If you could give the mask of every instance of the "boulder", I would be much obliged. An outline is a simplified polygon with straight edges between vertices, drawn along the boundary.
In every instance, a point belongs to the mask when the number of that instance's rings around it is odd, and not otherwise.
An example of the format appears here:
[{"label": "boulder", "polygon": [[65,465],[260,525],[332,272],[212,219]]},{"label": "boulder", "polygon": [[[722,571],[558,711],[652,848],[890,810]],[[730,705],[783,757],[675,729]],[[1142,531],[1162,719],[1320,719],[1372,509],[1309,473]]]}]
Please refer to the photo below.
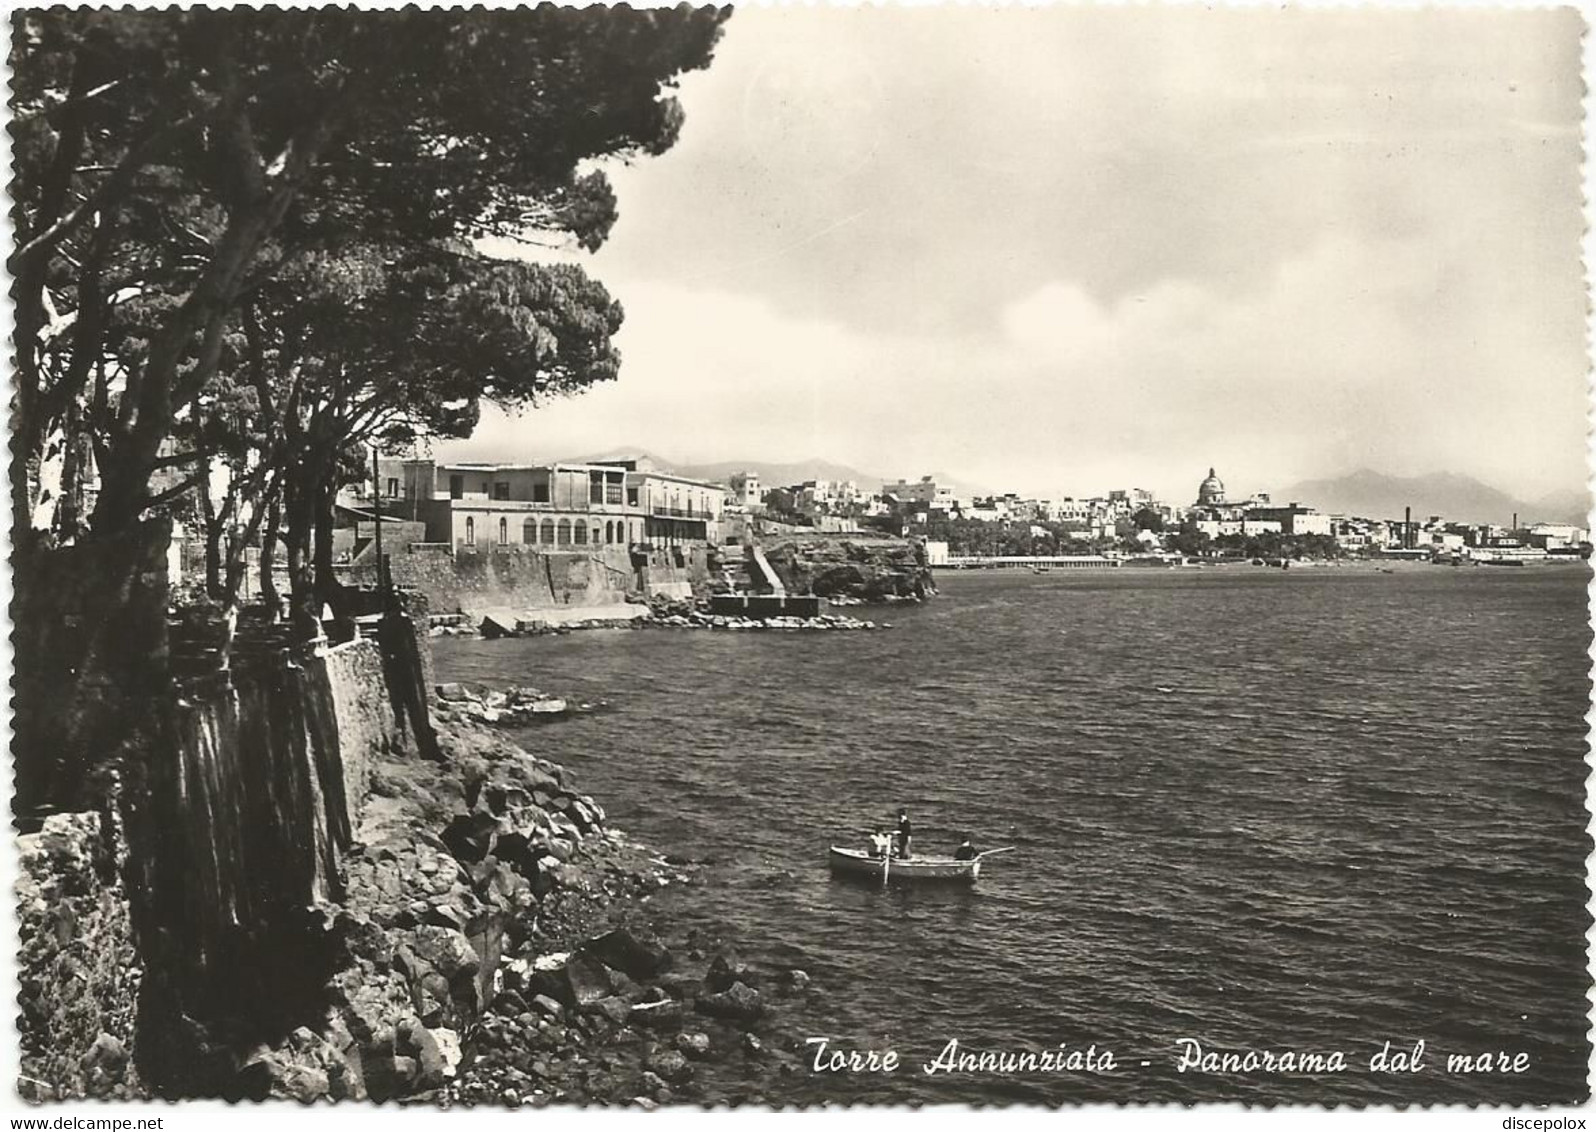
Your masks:
[{"label": "boulder", "polygon": [[724,950],[715,955],[703,979],[704,989],[710,992],[720,992],[726,990],[735,983],[740,982],[751,985],[757,983],[758,979],[745,964],[741,963],[734,951]]},{"label": "boulder", "polygon": [[703,1060],[709,1057],[711,1050],[711,1041],[707,1034],[700,1032],[684,1032],[677,1035],[675,1042],[675,1048],[685,1056],[694,1060]]},{"label": "boulder", "polygon": [[607,965],[638,981],[650,980],[670,967],[672,958],[668,949],[654,936],[622,927],[618,927],[587,943],[583,948]]},{"label": "boulder", "polygon": [[623,1025],[628,1021],[631,1011],[631,1006],[625,999],[617,996],[607,996],[591,1003],[587,1008],[618,1025]]},{"label": "boulder", "polygon": [[672,1048],[654,1052],[649,1058],[647,1064],[649,1070],[670,1085],[679,1085],[689,1080],[693,1075],[693,1069],[684,1055]]},{"label": "boulder", "polygon": [[440,684],[436,686],[437,699],[446,703],[457,703],[474,702],[477,698],[462,684],[455,682]]},{"label": "boulder", "polygon": [[450,853],[458,860],[469,864],[483,861],[494,849],[494,838],[499,823],[491,813],[478,812],[455,816],[443,831],[442,838]]},{"label": "boulder", "polygon": [[371,1101],[379,1103],[410,1092],[420,1070],[416,1062],[412,1057],[387,1053],[378,1053],[364,1058],[362,1065],[367,1094]]},{"label": "boulder", "polygon": [[519,621],[514,618],[489,614],[483,617],[478,627],[480,634],[487,639],[498,639],[515,636],[521,631]]},{"label": "boulder", "polygon": [[413,931],[411,947],[415,954],[451,982],[461,975],[476,975],[480,965],[479,958],[463,931],[424,923]]},{"label": "boulder", "polygon": [[754,1022],[763,1013],[763,1004],[757,991],[740,981],[734,983],[725,990],[700,996],[695,1002],[695,1009],[701,1013],[742,1023]]},{"label": "boulder", "polygon": [[607,968],[598,960],[580,953],[563,957],[558,963],[536,966],[529,976],[528,984],[535,994],[545,995],[570,1008],[585,1006],[611,995],[613,988]]},{"label": "boulder", "polygon": [[684,1019],[684,1009],[680,1002],[671,999],[657,1002],[633,1004],[629,1021],[631,1025],[648,1028],[657,1032],[667,1032],[680,1028]]},{"label": "boulder", "polygon": [[565,1008],[560,1002],[546,995],[538,994],[533,996],[531,1003],[533,1007],[557,1021],[563,1020],[565,1013]]}]

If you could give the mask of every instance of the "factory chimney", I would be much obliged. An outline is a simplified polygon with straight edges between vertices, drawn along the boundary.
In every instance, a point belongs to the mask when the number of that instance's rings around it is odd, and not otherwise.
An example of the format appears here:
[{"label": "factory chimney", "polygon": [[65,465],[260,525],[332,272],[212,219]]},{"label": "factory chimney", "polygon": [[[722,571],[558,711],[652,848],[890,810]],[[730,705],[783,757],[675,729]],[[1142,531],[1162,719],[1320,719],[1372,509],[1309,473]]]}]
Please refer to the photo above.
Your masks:
[{"label": "factory chimney", "polygon": [[1403,549],[1412,549],[1415,542],[1413,527],[1411,516],[1411,505],[1405,508],[1404,516],[1403,537]]}]

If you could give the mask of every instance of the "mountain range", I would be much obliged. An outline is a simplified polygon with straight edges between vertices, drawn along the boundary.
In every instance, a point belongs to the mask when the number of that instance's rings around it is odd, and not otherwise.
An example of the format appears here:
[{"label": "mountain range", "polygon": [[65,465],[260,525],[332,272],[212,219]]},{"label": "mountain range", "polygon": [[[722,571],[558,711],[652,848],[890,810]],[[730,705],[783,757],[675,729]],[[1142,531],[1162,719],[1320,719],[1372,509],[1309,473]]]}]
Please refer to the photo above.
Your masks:
[{"label": "mountain range", "polygon": [[1300,482],[1270,495],[1277,504],[1297,501],[1325,512],[1386,519],[1402,517],[1405,507],[1411,507],[1416,520],[1436,515],[1460,522],[1509,525],[1516,514],[1523,526],[1539,522],[1586,524],[1590,505],[1589,494],[1576,490],[1559,491],[1533,500],[1518,499],[1465,474],[1442,472],[1412,477],[1392,476],[1365,468],[1344,476]]},{"label": "mountain range", "polygon": [[[741,460],[704,463],[680,463],[642,449],[622,448],[599,454],[570,458],[572,463],[627,459],[647,459],[662,469],[668,469],[680,475],[715,482],[724,482],[732,475],[745,471],[756,473],[762,485],[768,487],[793,485],[812,480],[852,481],[865,491],[878,491],[883,483],[890,482],[900,477],[882,475],[817,457],[793,462],[777,462],[762,460]],[[950,478],[938,473],[932,476],[941,483]],[[962,481],[955,481],[967,492]]]}]

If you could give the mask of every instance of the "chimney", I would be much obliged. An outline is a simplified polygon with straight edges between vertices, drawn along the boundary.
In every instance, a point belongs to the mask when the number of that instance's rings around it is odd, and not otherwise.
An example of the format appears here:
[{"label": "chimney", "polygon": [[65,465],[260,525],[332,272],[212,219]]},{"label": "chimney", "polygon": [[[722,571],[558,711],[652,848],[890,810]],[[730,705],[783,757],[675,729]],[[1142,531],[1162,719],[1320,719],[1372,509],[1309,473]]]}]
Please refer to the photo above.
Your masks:
[{"label": "chimney", "polygon": [[1405,508],[1404,516],[1403,545],[1405,549],[1412,549],[1415,540],[1411,515],[1411,506]]}]

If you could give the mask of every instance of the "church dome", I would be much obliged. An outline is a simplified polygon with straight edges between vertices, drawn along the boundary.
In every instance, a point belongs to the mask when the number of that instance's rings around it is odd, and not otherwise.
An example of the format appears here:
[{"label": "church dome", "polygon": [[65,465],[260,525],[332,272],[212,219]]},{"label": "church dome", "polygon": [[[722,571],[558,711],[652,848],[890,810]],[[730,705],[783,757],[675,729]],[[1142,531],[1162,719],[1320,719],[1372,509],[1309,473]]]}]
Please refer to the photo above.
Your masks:
[{"label": "church dome", "polygon": [[1225,502],[1225,486],[1215,473],[1215,469],[1211,467],[1207,477],[1200,485],[1198,493],[1198,503],[1202,505],[1221,504]]}]

